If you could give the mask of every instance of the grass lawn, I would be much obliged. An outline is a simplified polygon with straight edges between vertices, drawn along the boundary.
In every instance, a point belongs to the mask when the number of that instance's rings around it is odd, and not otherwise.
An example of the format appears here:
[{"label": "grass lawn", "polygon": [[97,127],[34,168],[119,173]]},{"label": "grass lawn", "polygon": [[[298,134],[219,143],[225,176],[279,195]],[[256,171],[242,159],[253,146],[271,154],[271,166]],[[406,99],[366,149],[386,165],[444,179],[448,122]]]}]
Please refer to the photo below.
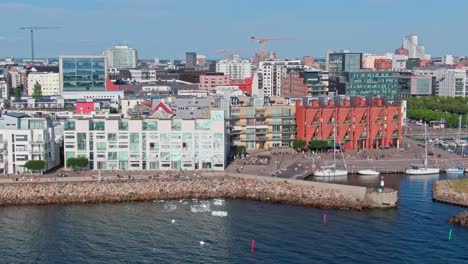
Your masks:
[{"label": "grass lawn", "polygon": [[465,180],[449,180],[449,182],[451,186],[455,191],[459,192],[463,192],[468,193],[468,179],[463,179]]}]

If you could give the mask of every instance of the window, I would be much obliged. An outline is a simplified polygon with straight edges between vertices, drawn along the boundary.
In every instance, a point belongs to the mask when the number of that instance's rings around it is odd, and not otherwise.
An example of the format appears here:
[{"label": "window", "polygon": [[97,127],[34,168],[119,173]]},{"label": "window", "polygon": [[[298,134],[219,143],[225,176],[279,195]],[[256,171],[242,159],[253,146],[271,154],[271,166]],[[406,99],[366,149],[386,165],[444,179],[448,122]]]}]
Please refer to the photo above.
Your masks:
[{"label": "window", "polygon": [[97,142],[97,150],[100,151],[104,151],[106,150],[106,146],[107,142]]},{"label": "window", "polygon": [[15,138],[16,141],[27,141],[28,138],[27,135],[16,135]]},{"label": "window", "polygon": [[174,119],[173,121],[172,119],[171,126],[171,130],[177,131],[181,131],[182,127],[182,122],[183,121],[179,120]]},{"label": "window", "polygon": [[108,133],[108,138],[107,136],[108,141],[116,141],[117,139],[117,134],[115,133]]},{"label": "window", "polygon": [[140,137],[139,133],[131,133],[130,136],[130,150],[134,152],[137,151],[139,151],[139,139],[140,141],[139,135]]},{"label": "window", "polygon": [[143,131],[157,131],[158,129],[158,124],[157,120],[144,120],[143,123]]},{"label": "window", "polygon": [[119,130],[126,131],[128,130],[128,121],[120,121],[119,124]]},{"label": "window", "polygon": [[72,121],[68,120],[64,122],[64,130],[66,131],[70,131],[75,130],[75,121]]},{"label": "window", "polygon": [[109,152],[108,155],[108,159],[111,160],[117,160],[117,152]]}]

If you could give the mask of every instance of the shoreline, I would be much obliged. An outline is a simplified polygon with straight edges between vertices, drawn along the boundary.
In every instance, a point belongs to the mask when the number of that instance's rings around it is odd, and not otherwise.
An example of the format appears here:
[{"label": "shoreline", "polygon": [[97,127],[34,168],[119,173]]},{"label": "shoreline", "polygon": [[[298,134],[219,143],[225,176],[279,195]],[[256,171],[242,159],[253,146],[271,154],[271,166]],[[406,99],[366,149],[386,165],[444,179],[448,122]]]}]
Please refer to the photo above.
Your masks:
[{"label": "shoreline", "polygon": [[442,181],[437,181],[433,183],[433,188],[432,186],[433,194],[433,200],[438,202],[450,204],[459,206],[464,207],[468,207],[468,196],[467,194],[455,191],[450,184],[450,180],[444,180]]},{"label": "shoreline", "polygon": [[107,203],[117,203],[131,201],[169,200],[192,199],[213,199],[217,198],[249,200],[328,209],[361,210],[381,207],[352,194],[354,186],[339,187],[346,191],[330,188],[331,184],[312,183],[279,179],[261,178],[253,176],[228,176],[226,177],[216,177],[185,179],[146,180],[95,182],[90,181],[76,182],[37,182],[33,183],[25,182],[0,185],[0,206],[29,205],[64,204]]}]

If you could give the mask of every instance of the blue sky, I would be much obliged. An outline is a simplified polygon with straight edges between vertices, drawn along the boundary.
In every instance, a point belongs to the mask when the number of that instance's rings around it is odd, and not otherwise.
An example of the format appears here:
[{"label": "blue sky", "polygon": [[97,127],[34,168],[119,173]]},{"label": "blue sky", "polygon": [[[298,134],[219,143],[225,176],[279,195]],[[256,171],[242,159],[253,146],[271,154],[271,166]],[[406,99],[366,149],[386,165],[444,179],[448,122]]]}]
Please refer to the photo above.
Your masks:
[{"label": "blue sky", "polygon": [[280,57],[291,58],[307,55],[322,57],[327,49],[345,49],[362,52],[383,53],[398,48],[405,34],[413,33],[419,35],[420,42],[426,46],[426,52],[436,55],[449,54],[468,55],[468,37],[465,18],[468,7],[468,1],[462,0],[15,0],[0,0],[2,27],[0,31],[0,56],[30,57],[29,32],[17,29],[23,26],[61,26],[61,29],[37,31],[35,38],[36,57],[56,57],[60,55],[87,54],[100,54],[105,49],[125,41],[139,51],[140,58],[184,58],[185,51],[196,51],[210,58],[219,58],[213,50],[228,48],[243,49],[242,56],[252,56],[258,45],[248,40],[250,36],[276,36],[299,37],[293,40],[272,41],[266,44],[267,50],[275,50]]}]

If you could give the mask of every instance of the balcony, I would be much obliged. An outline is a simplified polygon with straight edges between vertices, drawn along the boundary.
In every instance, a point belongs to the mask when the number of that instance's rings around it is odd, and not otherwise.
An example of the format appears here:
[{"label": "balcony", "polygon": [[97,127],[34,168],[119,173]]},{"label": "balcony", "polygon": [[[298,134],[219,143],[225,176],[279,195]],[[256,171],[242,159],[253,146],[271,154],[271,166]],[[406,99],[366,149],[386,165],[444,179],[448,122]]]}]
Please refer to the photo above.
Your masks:
[{"label": "balcony", "polygon": [[267,141],[268,139],[268,137],[266,136],[257,136],[256,139],[258,141]]},{"label": "balcony", "polygon": [[41,148],[37,149],[39,148],[32,148],[30,151],[30,153],[35,154],[41,154],[45,153],[45,150]]}]

